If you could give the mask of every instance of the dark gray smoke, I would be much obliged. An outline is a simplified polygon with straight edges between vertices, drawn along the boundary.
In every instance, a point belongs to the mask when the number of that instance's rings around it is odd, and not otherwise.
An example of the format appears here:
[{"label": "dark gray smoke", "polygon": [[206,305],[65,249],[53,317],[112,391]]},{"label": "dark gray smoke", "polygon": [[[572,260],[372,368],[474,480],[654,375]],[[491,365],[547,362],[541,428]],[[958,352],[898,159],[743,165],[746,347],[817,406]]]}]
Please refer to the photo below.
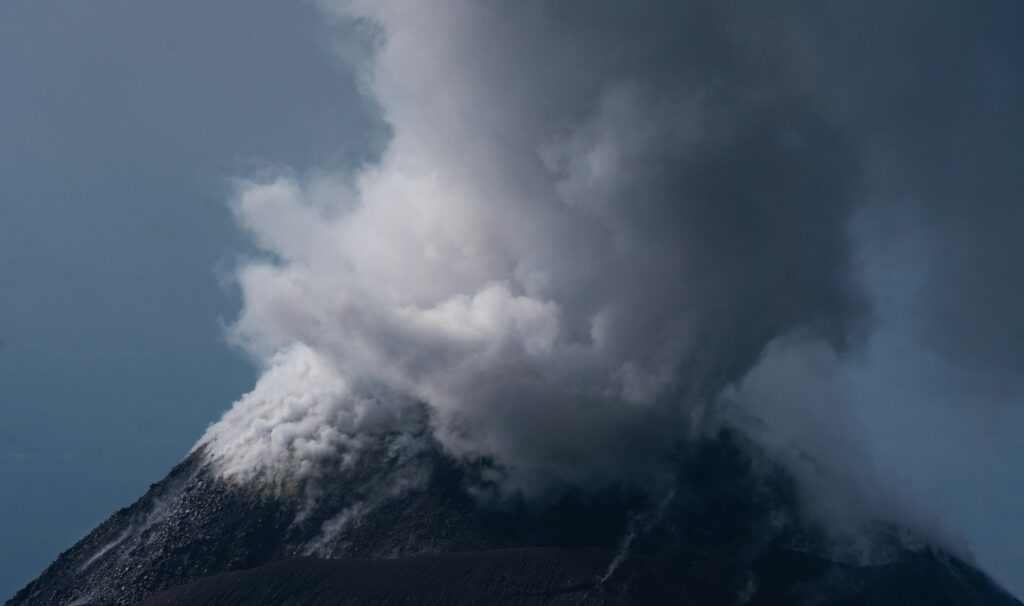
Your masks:
[{"label": "dark gray smoke", "polygon": [[1024,249],[1019,233],[1024,221],[1024,48],[1018,25],[1024,20],[1024,4],[1015,1],[993,0],[968,5],[959,2],[834,4],[826,22],[831,27],[829,48],[850,114],[854,115],[870,169],[871,198],[876,216],[868,238],[891,248],[894,240],[917,239],[917,270],[923,278],[912,302],[919,316],[918,337],[967,372],[980,373],[993,388],[1019,387],[1019,371],[1024,363],[1024,331],[1019,317],[1024,301],[1024,282],[1019,278]]}]

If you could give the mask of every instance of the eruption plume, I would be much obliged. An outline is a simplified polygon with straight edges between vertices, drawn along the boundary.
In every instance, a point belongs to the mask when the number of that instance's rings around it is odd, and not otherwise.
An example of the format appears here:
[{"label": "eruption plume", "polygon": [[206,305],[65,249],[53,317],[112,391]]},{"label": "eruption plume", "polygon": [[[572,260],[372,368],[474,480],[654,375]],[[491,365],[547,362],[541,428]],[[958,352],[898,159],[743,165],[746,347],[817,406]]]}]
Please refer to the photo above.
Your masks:
[{"label": "eruption plume", "polygon": [[358,457],[362,442],[401,429],[415,407],[426,407],[430,435],[455,457],[484,462],[503,488],[530,493],[551,484],[658,483],[663,456],[697,426],[722,389],[744,377],[770,342],[786,335],[846,346],[866,307],[852,269],[849,232],[858,157],[821,91],[814,39],[795,3],[711,2],[438,2],[387,1],[329,3],[327,9],[359,23],[374,41],[357,66],[392,135],[379,158],[350,175],[281,176],[240,183],[234,205],[238,220],[267,254],[238,269],[245,304],[232,335],[267,368],[258,384],[202,440],[225,476],[308,474],[323,461]]}]

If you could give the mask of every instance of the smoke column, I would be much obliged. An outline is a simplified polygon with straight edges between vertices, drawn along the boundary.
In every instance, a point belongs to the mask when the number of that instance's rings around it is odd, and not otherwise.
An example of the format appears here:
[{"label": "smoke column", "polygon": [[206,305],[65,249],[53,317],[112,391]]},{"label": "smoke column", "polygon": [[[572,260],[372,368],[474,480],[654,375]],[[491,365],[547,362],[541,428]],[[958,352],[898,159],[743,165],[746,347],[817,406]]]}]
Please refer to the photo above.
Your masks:
[{"label": "smoke column", "polygon": [[846,348],[866,309],[852,266],[849,222],[854,208],[858,157],[823,95],[814,37],[796,2],[769,7],[757,2],[421,2],[393,1],[331,3],[326,9],[359,22],[373,42],[357,67],[393,134],[379,159],[350,175],[276,176],[239,184],[233,210],[266,254],[238,269],[245,304],[232,335],[267,368],[259,383],[202,441],[226,476],[313,472],[320,460],[343,451],[357,457],[362,441],[408,422],[410,407],[426,406],[431,435],[457,458],[490,461],[506,487],[528,493],[554,483],[658,482],[660,461],[673,444],[695,430],[722,389],[743,377],[771,341],[788,336]]},{"label": "smoke column", "polygon": [[[486,481],[505,493],[537,496],[565,486],[598,487],[624,483],[664,495],[672,449],[723,418],[738,423],[795,468],[809,453],[824,472],[804,486],[826,510],[862,499],[872,513],[934,530],[932,537],[965,531],[986,567],[1022,592],[1020,493],[1019,454],[1024,348],[1019,311],[1024,300],[1021,177],[1024,155],[1024,45],[1015,25],[1024,20],[1024,4],[999,0],[975,4],[726,0],[645,1],[356,0],[321,3],[324,12],[362,32],[339,43],[391,133],[378,158],[354,170],[260,174],[238,183],[232,204],[239,222],[262,251],[236,271],[245,303],[230,336],[264,368],[258,383],[199,442],[219,473],[235,481],[296,482],[379,455],[409,464],[370,487],[378,501],[422,480],[412,460],[435,446],[487,473]],[[887,494],[875,481],[874,464],[895,490]]]}]

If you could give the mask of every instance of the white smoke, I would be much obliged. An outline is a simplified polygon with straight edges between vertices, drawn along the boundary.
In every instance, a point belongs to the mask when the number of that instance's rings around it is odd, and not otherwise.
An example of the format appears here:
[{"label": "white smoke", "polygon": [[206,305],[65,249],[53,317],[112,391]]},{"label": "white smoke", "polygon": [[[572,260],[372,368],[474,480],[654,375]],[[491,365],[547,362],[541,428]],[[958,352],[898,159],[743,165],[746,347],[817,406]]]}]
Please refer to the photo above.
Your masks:
[{"label": "white smoke", "polygon": [[358,451],[365,436],[397,426],[405,407],[426,405],[434,438],[455,457],[490,460],[513,490],[536,490],[551,482],[654,481],[663,455],[690,430],[723,388],[743,377],[769,342],[782,335],[796,334],[842,346],[862,307],[850,266],[847,229],[854,165],[848,147],[817,99],[811,36],[784,5],[768,13],[758,2],[520,2],[359,0],[328,4],[328,11],[360,22],[375,42],[358,67],[393,134],[381,157],[349,179],[339,173],[241,182],[233,209],[266,254],[238,270],[245,304],[232,334],[268,368],[258,384],[202,440],[224,474],[246,477],[264,473],[310,473],[320,462]]},{"label": "white smoke", "polygon": [[351,462],[368,442],[384,431],[393,431],[402,427],[402,401],[396,398],[378,400],[370,395],[354,393],[344,379],[317,354],[305,346],[297,344],[274,355],[268,368],[252,391],[244,396],[202,440],[207,454],[216,462],[224,476],[251,479],[264,472],[277,473],[284,470],[293,479],[300,479],[319,472],[315,463],[327,459],[337,459],[341,465]]}]

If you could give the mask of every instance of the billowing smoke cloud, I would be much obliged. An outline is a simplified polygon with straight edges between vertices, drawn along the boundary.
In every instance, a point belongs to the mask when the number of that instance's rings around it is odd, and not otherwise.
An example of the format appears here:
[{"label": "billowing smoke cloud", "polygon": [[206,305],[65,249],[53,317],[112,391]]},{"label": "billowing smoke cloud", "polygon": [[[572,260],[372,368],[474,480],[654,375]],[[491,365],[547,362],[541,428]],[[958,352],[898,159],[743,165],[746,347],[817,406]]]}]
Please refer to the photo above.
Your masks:
[{"label": "billowing smoke cloud", "polygon": [[328,5],[335,14],[359,21],[375,43],[358,67],[393,134],[381,157],[349,179],[345,175],[285,176],[240,184],[234,207],[239,220],[268,255],[239,269],[245,306],[232,332],[268,368],[259,383],[203,440],[226,475],[305,470],[400,421],[404,407],[427,406],[433,436],[455,456],[489,461],[512,489],[534,490],[550,482],[657,481],[658,462],[675,443],[692,431],[723,388],[743,377],[769,343],[780,337],[820,339],[841,350],[857,332],[865,307],[851,262],[850,227],[859,161],[830,107],[812,28],[798,2],[541,2],[359,0]]},{"label": "billowing smoke cloud", "polygon": [[[595,485],[622,480],[657,488],[665,454],[712,418],[737,424],[795,469],[828,517],[840,519],[855,500],[870,513],[932,529],[931,537],[966,534],[984,566],[1022,593],[1020,469],[1024,347],[1021,325],[1024,134],[1024,4],[1016,0],[909,2],[701,0],[670,1],[323,0],[323,9],[363,32],[341,43],[391,133],[378,159],[353,171],[265,175],[239,184],[233,208],[264,254],[238,269],[245,304],[231,334],[266,369],[258,384],[201,441],[226,476],[296,481],[327,467],[354,466],[363,453],[412,461],[437,441],[453,455],[478,462],[508,491],[540,492],[553,483]],[[420,481],[413,463],[373,488],[385,496]]]},{"label": "billowing smoke cloud", "polygon": [[[410,410],[426,404],[435,436],[457,456],[491,459],[519,488],[554,481],[651,480],[666,449],[694,428],[722,388],[744,377],[768,343],[783,337],[819,338],[840,351],[861,325],[864,306],[850,258],[864,265],[881,324],[860,379],[818,389],[822,372],[768,359],[755,375],[751,411],[778,425],[800,427],[794,440],[845,470],[859,470],[867,454],[838,428],[857,424],[843,408],[864,409],[864,385],[885,385],[907,418],[930,415],[927,402],[955,396],[974,412],[991,401],[1019,401],[1020,338],[1018,261],[1024,256],[1018,237],[1022,118],[1021,46],[1012,27],[1020,6],[997,2],[968,10],[955,3],[894,7],[873,3],[695,3],[390,2],[334,4],[326,9],[362,24],[373,49],[355,60],[393,135],[380,159],[356,173],[270,178],[240,184],[234,208],[268,256],[240,269],[245,305],[234,335],[269,370],[256,388],[206,438],[226,473],[308,472],[340,451],[355,453],[376,436],[420,421]],[[904,384],[934,355],[942,356],[943,388]],[[851,254],[851,220],[858,230]]]}]

